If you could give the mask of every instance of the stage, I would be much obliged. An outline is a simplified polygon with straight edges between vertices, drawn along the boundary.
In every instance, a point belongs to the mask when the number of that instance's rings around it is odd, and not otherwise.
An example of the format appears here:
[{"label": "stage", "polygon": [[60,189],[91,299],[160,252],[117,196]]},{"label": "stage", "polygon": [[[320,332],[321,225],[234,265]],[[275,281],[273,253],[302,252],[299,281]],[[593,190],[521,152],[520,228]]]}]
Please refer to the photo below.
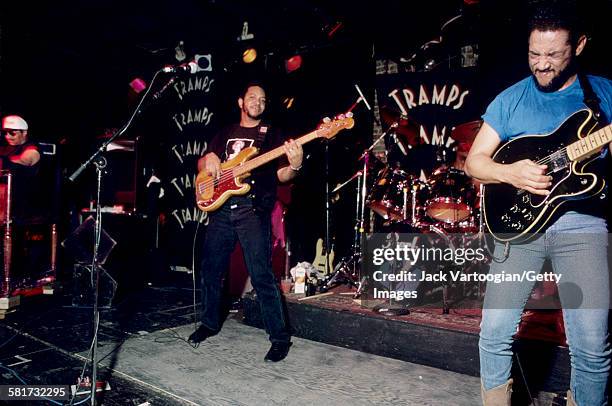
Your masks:
[{"label": "stage", "polygon": [[[290,294],[286,296],[291,323],[296,336],[381,356],[455,372],[475,377],[479,376],[478,343],[480,311],[474,302],[468,308],[450,308],[449,314],[443,314],[442,307],[423,306],[410,308],[410,314],[401,316],[386,316],[371,310],[372,304],[367,305],[347,294],[350,290],[343,285],[331,290],[331,294],[318,297],[306,297],[301,294]],[[566,392],[569,383],[569,358],[567,347],[559,342],[561,333],[557,331],[557,311],[530,311],[524,313],[515,344],[517,356],[534,397],[541,391],[541,401],[556,393]],[[513,369],[515,380],[514,400],[520,405],[528,404],[529,396],[521,379],[519,363],[515,357]],[[261,326],[258,304],[251,299],[246,299],[245,314],[245,324]]]},{"label": "stage", "polygon": [[[286,300],[292,326],[295,330],[294,344],[286,361],[271,365],[264,362],[263,357],[269,346],[265,332],[252,326],[259,326],[258,307],[253,297],[246,297],[244,311],[230,314],[220,334],[193,348],[183,340],[193,331],[194,309],[191,275],[175,273],[162,280],[123,294],[101,313],[99,340],[100,379],[109,383],[110,389],[99,394],[104,405],[189,405],[230,404],[234,405],[339,404],[479,405],[478,351],[477,344],[479,311],[451,310],[449,314],[442,314],[440,309],[412,308],[410,315],[393,317],[378,315],[356,303],[343,286],[333,289],[330,295],[302,300],[303,295],[288,294]],[[81,373],[91,342],[91,309],[72,306],[71,290],[58,285],[54,295],[25,297],[15,312],[9,314],[0,328],[0,358],[3,368],[3,384],[20,384],[13,372],[29,384],[74,384]],[[532,394],[541,389],[540,399],[551,399],[551,392],[563,393],[568,378],[566,349],[540,341],[520,340],[517,345],[523,368],[530,382]],[[527,395],[518,377],[514,397],[517,405],[527,405]],[[81,395],[74,402],[84,401],[87,395]]]}]

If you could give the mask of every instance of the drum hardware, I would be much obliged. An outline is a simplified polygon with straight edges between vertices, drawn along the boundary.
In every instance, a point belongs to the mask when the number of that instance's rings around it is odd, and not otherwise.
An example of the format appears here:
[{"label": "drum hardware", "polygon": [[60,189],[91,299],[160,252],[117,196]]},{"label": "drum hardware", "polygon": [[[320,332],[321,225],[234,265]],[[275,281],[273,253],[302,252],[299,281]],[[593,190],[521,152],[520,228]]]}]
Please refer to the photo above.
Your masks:
[{"label": "drum hardware", "polygon": [[410,224],[415,227],[416,227],[419,219],[417,217],[417,198],[418,186],[417,184],[413,184],[411,188],[411,215]]},{"label": "drum hardware", "polygon": [[[334,191],[330,192],[329,181],[329,140],[325,139],[325,168],[324,172],[325,180],[325,214],[326,218],[325,239],[325,245],[328,251],[332,249],[330,228],[331,224],[330,216],[332,199],[331,194],[336,192],[355,178],[361,179],[360,175],[355,174],[350,179],[334,189]],[[368,160],[369,154],[374,147],[386,134],[385,131],[362,155],[364,162],[364,170],[362,171],[363,179],[363,193],[365,193],[365,187],[367,179]],[[357,84],[354,84],[358,97],[352,105],[348,108],[347,113],[352,113],[359,103],[363,102],[367,109],[371,112],[371,107],[363,93]],[[323,284],[320,290],[325,291],[331,286],[336,283],[341,272],[344,274],[344,268],[338,265],[329,276],[329,280]],[[354,275],[349,278],[344,275],[348,284],[357,286],[353,279]],[[358,183],[357,204],[357,210],[359,213],[360,200],[359,185]],[[331,266],[329,259],[329,255],[326,255],[326,261],[325,270],[329,269]],[[359,229],[363,231],[363,215]],[[345,257],[337,264],[340,265],[345,261]],[[373,115],[375,121],[378,122],[375,116]],[[359,257],[362,255],[359,250]],[[355,246],[353,249],[355,256]]]},{"label": "drum hardware", "polygon": [[337,185],[331,192],[333,194],[338,192],[346,186],[355,179],[361,176],[362,174],[362,170],[359,170],[349,178],[349,179],[342,183]]},{"label": "drum hardware", "polygon": [[346,283],[357,288],[354,298],[358,298],[363,290],[362,284],[367,280],[363,278],[359,279],[360,269],[360,264],[362,256],[361,247],[361,242],[365,229],[365,211],[367,192],[368,172],[369,174],[371,163],[371,154],[375,146],[387,136],[392,131],[399,126],[398,122],[393,123],[364,151],[358,159],[363,162],[362,170],[358,171],[347,180],[335,188],[332,193],[339,191],[353,180],[357,179],[355,206],[355,225],[354,229],[355,233],[351,254],[341,259],[330,275],[326,278],[321,289],[323,292],[328,290],[339,283]]},{"label": "drum hardware", "polygon": [[[404,222],[407,221],[407,203],[408,205],[407,199],[408,193],[408,189],[405,184],[402,189],[403,195],[403,200],[402,217]],[[411,210],[411,223],[414,218],[414,210]]]},{"label": "drum hardware", "polygon": [[355,225],[354,229],[355,233],[353,244],[351,248],[351,254],[342,258],[331,273],[325,278],[320,288],[320,292],[324,293],[333,287],[340,284],[346,284],[357,289],[355,299],[361,294],[363,279],[359,282],[355,282],[359,277],[359,270],[361,258],[361,236],[363,232],[363,194],[366,190],[362,187],[362,183],[367,177],[367,168],[369,159],[368,155],[362,155],[364,162],[364,169],[357,172],[346,181],[335,188],[332,193],[337,192],[354,180],[358,180],[356,187]]}]

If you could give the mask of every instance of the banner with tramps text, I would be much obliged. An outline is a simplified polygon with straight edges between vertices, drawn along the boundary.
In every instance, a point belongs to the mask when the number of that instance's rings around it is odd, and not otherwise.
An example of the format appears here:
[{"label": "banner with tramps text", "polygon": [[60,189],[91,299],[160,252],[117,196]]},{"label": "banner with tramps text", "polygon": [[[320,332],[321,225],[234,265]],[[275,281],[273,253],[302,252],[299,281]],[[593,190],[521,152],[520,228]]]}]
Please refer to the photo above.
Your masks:
[{"label": "banner with tramps text", "polygon": [[163,119],[168,132],[162,145],[163,174],[162,185],[164,191],[162,215],[164,248],[168,254],[168,259],[172,269],[192,268],[193,246],[196,230],[199,236],[203,236],[208,219],[208,215],[197,207],[195,199],[195,181],[197,174],[197,160],[206,153],[210,141],[217,129],[215,112],[216,80],[212,54],[196,55],[196,59],[206,59],[206,63],[198,62],[198,71],[193,74],[180,74],[170,86],[165,96],[168,100]]},{"label": "banner with tramps text", "polygon": [[[393,73],[377,72],[376,87],[382,120],[382,130],[386,130],[391,124],[393,119],[403,118],[402,123],[408,122],[409,129],[398,129],[398,138],[404,138],[405,143],[432,147],[431,159],[436,159],[435,153],[441,154],[452,153],[458,144],[452,135],[453,127],[479,119],[482,113],[482,103],[478,85],[478,78],[476,69],[462,69],[453,71],[407,72],[399,72]],[[407,140],[400,133],[415,130],[418,140]],[[409,159],[411,151],[405,151]]]}]

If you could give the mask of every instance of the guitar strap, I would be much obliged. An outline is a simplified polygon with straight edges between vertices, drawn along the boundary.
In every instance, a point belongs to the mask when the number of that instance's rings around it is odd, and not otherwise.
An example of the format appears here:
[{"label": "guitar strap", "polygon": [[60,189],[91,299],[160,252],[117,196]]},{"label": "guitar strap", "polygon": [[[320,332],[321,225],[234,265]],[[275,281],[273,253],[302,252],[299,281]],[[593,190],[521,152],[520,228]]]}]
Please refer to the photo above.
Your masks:
[{"label": "guitar strap", "polygon": [[585,74],[579,73],[578,75],[579,81],[583,91],[584,97],[584,103],[589,109],[593,111],[594,115],[599,123],[605,117],[602,113],[600,106],[600,99],[595,93],[592,88],[591,84]]},{"label": "guitar strap", "polygon": [[264,147],[264,143],[266,142],[266,134],[271,131],[271,127],[267,124],[259,124],[258,128],[255,145],[260,147],[257,148],[261,148],[260,149]]}]

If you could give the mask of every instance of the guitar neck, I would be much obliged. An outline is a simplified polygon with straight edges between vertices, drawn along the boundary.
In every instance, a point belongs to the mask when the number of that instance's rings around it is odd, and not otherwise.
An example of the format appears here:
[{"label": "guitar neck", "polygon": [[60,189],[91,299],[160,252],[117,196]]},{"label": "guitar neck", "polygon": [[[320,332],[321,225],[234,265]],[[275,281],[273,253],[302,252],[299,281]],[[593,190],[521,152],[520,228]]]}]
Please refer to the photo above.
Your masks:
[{"label": "guitar neck", "polygon": [[594,132],[579,140],[574,142],[566,147],[568,157],[573,161],[578,161],[592,155],[593,153],[612,141],[612,124],[611,124]]},{"label": "guitar neck", "polygon": [[[265,164],[281,156],[285,153],[282,145],[276,148],[254,158],[245,162],[237,167],[233,168],[233,175],[236,177],[249,172],[256,168]],[[319,137],[316,129],[314,131],[302,136],[294,141],[302,145],[303,145]]]}]

